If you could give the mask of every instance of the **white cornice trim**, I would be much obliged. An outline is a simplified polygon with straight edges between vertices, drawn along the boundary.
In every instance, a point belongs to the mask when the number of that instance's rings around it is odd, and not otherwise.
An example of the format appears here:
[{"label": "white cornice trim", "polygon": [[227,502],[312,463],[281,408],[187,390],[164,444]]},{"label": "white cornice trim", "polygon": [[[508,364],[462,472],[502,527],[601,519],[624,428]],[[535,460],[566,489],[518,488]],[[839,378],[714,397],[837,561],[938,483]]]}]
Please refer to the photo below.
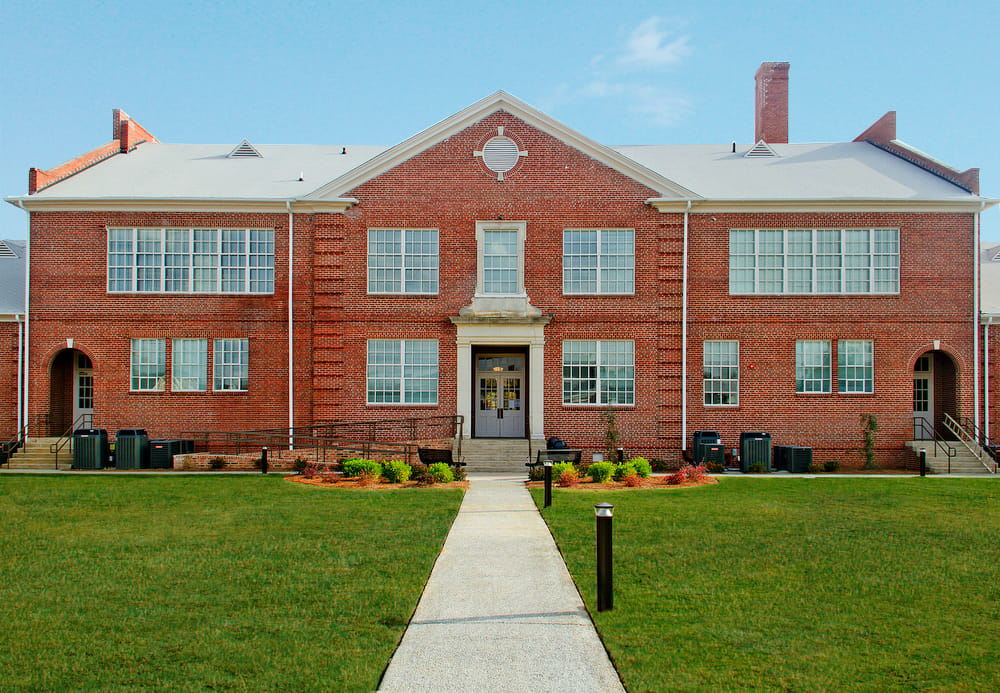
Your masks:
[{"label": "white cornice trim", "polygon": [[[999,204],[1000,200],[989,200],[979,197],[971,197],[966,200],[906,200],[864,199],[760,200],[691,199],[691,211],[701,213],[775,212],[796,213],[825,212],[919,212],[964,213],[975,212]],[[668,198],[650,198],[645,202],[662,213],[681,213],[688,209],[687,201]]]},{"label": "white cornice trim", "polygon": [[330,196],[340,197],[366,182],[497,111],[503,111],[548,134],[628,177],[665,196],[674,195],[686,198],[699,197],[695,193],[615,151],[588,138],[505,92],[498,91],[387,150],[307,195],[304,199],[323,199]]},{"label": "white cornice trim", "polygon": [[353,198],[341,198],[322,200],[247,199],[241,200],[200,199],[151,199],[115,198],[87,199],[59,198],[39,198],[24,196],[5,200],[30,212],[53,211],[190,212],[287,212],[289,202],[294,212],[309,213],[325,212],[342,213],[360,202]]}]

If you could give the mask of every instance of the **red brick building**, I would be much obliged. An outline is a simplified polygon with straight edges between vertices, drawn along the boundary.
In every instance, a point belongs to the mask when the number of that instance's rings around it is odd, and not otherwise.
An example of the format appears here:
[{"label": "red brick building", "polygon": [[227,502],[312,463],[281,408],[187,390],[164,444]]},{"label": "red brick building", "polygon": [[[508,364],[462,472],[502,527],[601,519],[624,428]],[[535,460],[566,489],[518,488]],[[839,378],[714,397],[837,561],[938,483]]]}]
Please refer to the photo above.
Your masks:
[{"label": "red brick building", "polygon": [[878,417],[881,463],[902,464],[918,418],[938,424],[945,415],[979,421],[978,215],[994,202],[979,196],[977,169],[959,173],[896,140],[893,112],[849,143],[788,144],[787,63],[765,63],[757,73],[756,142],[748,144],[610,147],[595,142],[501,91],[393,147],[164,144],[116,110],[111,143],[51,171],[31,170],[28,195],[9,199],[30,213],[29,364],[26,411],[56,432],[90,411],[101,428],[145,427],[155,436],[191,429],[246,430],[329,422],[462,414],[465,437],[561,438],[590,452],[602,451],[606,411],[613,406],[625,446],[636,453],[675,460],[695,430],[718,430],[728,448],[737,446],[740,431],[768,431],[775,443],[812,446],[817,458],[859,463],[862,413]]}]

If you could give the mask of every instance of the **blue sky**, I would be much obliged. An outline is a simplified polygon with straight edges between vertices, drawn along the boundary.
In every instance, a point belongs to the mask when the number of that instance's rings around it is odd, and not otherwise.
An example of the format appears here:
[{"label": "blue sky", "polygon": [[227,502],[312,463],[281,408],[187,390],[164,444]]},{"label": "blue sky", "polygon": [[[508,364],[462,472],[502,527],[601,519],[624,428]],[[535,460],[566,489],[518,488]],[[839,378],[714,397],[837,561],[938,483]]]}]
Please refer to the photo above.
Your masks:
[{"label": "blue sky", "polygon": [[[897,110],[899,138],[956,168],[980,167],[983,195],[1000,198],[1000,11],[990,2],[783,2],[630,2],[626,3],[494,2],[228,2],[157,1],[130,3],[4,0],[0,126],[0,197],[25,194],[28,167],[51,168],[110,139],[112,108],[121,108],[164,142],[237,143],[395,144],[501,88],[606,145],[744,142],[753,140],[753,74],[762,61],[790,61],[790,141],[850,141],[888,110]],[[0,238],[24,238],[26,214],[6,203],[0,204]],[[1000,210],[993,208],[982,216],[983,239],[1000,242]]]}]

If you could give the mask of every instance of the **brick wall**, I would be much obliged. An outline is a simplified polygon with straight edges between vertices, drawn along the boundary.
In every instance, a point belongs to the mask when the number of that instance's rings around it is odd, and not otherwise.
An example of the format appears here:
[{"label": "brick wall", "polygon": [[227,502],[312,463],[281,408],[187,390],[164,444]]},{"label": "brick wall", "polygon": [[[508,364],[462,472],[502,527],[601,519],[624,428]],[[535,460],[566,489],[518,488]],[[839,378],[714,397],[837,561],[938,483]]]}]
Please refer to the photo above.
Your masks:
[{"label": "brick wall", "polygon": [[13,438],[17,430],[17,369],[18,347],[18,322],[0,322],[0,441],[5,441]]}]

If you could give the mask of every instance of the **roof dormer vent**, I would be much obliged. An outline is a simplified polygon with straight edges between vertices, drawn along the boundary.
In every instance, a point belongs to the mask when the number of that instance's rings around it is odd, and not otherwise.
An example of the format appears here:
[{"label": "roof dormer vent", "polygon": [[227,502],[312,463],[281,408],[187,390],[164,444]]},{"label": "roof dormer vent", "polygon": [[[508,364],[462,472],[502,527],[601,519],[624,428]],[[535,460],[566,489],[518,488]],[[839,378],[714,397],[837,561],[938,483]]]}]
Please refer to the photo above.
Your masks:
[{"label": "roof dormer vent", "polygon": [[767,144],[764,140],[759,140],[744,156],[747,158],[770,157],[777,157],[779,156],[771,146]]},{"label": "roof dormer vent", "polygon": [[0,240],[0,257],[17,257],[17,255],[5,241]]},{"label": "roof dormer vent", "polygon": [[249,157],[263,158],[260,153],[248,140],[244,139],[241,143],[228,154],[226,158]]}]

